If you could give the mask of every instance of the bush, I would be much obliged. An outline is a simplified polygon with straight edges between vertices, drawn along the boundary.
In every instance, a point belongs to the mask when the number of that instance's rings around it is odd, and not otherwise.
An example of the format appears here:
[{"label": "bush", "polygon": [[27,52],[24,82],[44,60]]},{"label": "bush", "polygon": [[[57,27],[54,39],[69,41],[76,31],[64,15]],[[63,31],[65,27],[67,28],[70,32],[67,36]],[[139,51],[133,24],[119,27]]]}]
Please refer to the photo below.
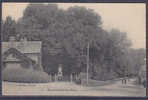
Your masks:
[{"label": "bush", "polygon": [[110,72],[103,72],[97,73],[96,77],[95,75],[93,79],[96,80],[103,81],[110,80],[114,79],[118,77],[116,73],[112,71]]},{"label": "bush", "polygon": [[6,68],[2,71],[2,79],[5,81],[17,82],[32,83],[44,83],[49,82],[49,77],[47,73],[41,71],[37,71],[32,69],[27,69],[19,67],[13,67],[13,68],[8,67]]}]

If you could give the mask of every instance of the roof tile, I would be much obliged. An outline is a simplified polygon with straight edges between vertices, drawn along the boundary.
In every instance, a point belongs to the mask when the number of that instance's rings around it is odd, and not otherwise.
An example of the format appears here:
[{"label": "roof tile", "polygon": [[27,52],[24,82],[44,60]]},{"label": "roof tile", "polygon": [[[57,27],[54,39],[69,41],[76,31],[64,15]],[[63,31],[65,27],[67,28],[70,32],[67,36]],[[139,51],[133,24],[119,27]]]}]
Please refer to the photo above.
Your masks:
[{"label": "roof tile", "polygon": [[2,54],[10,48],[15,48],[21,52],[24,53],[40,53],[41,52],[41,48],[42,42],[40,41],[26,41],[22,42],[2,42]]}]

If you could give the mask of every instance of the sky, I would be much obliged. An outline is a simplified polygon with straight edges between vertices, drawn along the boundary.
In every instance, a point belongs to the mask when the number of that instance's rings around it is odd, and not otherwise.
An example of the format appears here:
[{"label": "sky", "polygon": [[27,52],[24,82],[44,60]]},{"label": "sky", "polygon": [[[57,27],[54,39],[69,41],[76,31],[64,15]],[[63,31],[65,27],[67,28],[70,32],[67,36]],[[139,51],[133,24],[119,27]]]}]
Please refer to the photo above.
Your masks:
[{"label": "sky", "polygon": [[[143,3],[104,3],[58,3],[58,7],[62,9],[66,9],[72,6],[83,6],[92,9],[98,14],[101,16],[103,24],[103,28],[109,31],[110,30],[114,28],[118,29],[123,32],[127,32],[128,39],[129,38],[132,42],[132,48],[146,48],[146,5]],[[23,16],[23,12],[26,7],[27,7],[28,3],[3,3],[2,6],[2,19],[5,20],[6,16],[10,16],[14,19],[16,20],[21,17]]]}]

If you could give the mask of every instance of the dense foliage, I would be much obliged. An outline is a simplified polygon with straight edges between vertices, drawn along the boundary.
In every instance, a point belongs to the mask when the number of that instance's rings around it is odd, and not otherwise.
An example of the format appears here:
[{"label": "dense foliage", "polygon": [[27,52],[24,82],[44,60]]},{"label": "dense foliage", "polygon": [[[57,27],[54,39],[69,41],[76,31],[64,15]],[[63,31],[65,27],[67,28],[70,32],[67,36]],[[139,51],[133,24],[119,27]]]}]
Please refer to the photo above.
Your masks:
[{"label": "dense foliage", "polygon": [[6,67],[2,72],[2,79],[5,81],[19,82],[26,83],[44,83],[49,82],[49,77],[47,73],[40,71],[33,70],[29,69],[27,69],[20,67]]},{"label": "dense foliage", "polygon": [[[144,62],[145,52],[143,49],[137,50],[130,48],[131,44],[125,32],[121,32],[117,29],[113,29],[108,32],[102,28],[102,24],[101,15],[97,14],[91,9],[87,9],[83,7],[79,7],[77,6],[71,7],[66,10],[61,9],[55,4],[31,4],[24,10],[23,17],[18,20],[16,26],[15,33],[18,38],[25,36],[30,40],[35,41],[39,40],[42,41],[42,63],[44,68],[47,73],[51,73],[52,72],[56,73],[56,67],[58,67],[58,64],[62,63],[65,71],[64,73],[68,74],[74,71],[75,72],[86,71],[86,64],[87,46],[89,42],[90,47],[89,49],[90,53],[89,58],[90,56],[90,73],[93,79],[103,80],[107,79],[111,79],[117,77],[122,77],[126,75],[130,75],[137,74],[133,72],[138,71],[141,66]],[[6,34],[12,34],[12,32],[5,32],[7,28],[3,28],[3,36],[10,36]],[[5,24],[7,24],[8,18],[3,23],[3,27],[10,27]],[[51,49],[56,52],[56,56],[51,56]],[[13,21],[8,20],[12,23]],[[57,49],[59,47],[62,49]]]},{"label": "dense foliage", "polygon": [[17,32],[16,34],[16,24],[15,20],[13,20],[9,15],[4,22],[3,20],[2,23],[2,33],[5,33],[3,34],[2,35],[2,40],[4,41],[8,41],[10,35],[11,36],[16,36]]}]

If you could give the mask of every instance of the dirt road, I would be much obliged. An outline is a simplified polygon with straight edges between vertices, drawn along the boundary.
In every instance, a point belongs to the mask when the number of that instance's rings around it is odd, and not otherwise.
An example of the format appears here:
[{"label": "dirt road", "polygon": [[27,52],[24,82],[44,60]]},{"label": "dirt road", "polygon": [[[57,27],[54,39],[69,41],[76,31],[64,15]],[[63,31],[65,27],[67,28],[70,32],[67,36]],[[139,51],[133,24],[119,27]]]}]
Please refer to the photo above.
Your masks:
[{"label": "dirt road", "polygon": [[110,85],[100,86],[93,87],[89,87],[78,85],[74,84],[76,83],[65,82],[61,82],[43,83],[34,83],[36,84],[30,83],[32,84],[25,83],[21,83],[3,82],[2,85],[2,91],[3,95],[43,95],[56,96],[54,95],[63,96],[145,96],[146,94],[146,89],[141,86],[133,85],[132,80],[131,81],[126,84],[126,85],[121,82],[122,81],[118,81],[115,83]]}]

